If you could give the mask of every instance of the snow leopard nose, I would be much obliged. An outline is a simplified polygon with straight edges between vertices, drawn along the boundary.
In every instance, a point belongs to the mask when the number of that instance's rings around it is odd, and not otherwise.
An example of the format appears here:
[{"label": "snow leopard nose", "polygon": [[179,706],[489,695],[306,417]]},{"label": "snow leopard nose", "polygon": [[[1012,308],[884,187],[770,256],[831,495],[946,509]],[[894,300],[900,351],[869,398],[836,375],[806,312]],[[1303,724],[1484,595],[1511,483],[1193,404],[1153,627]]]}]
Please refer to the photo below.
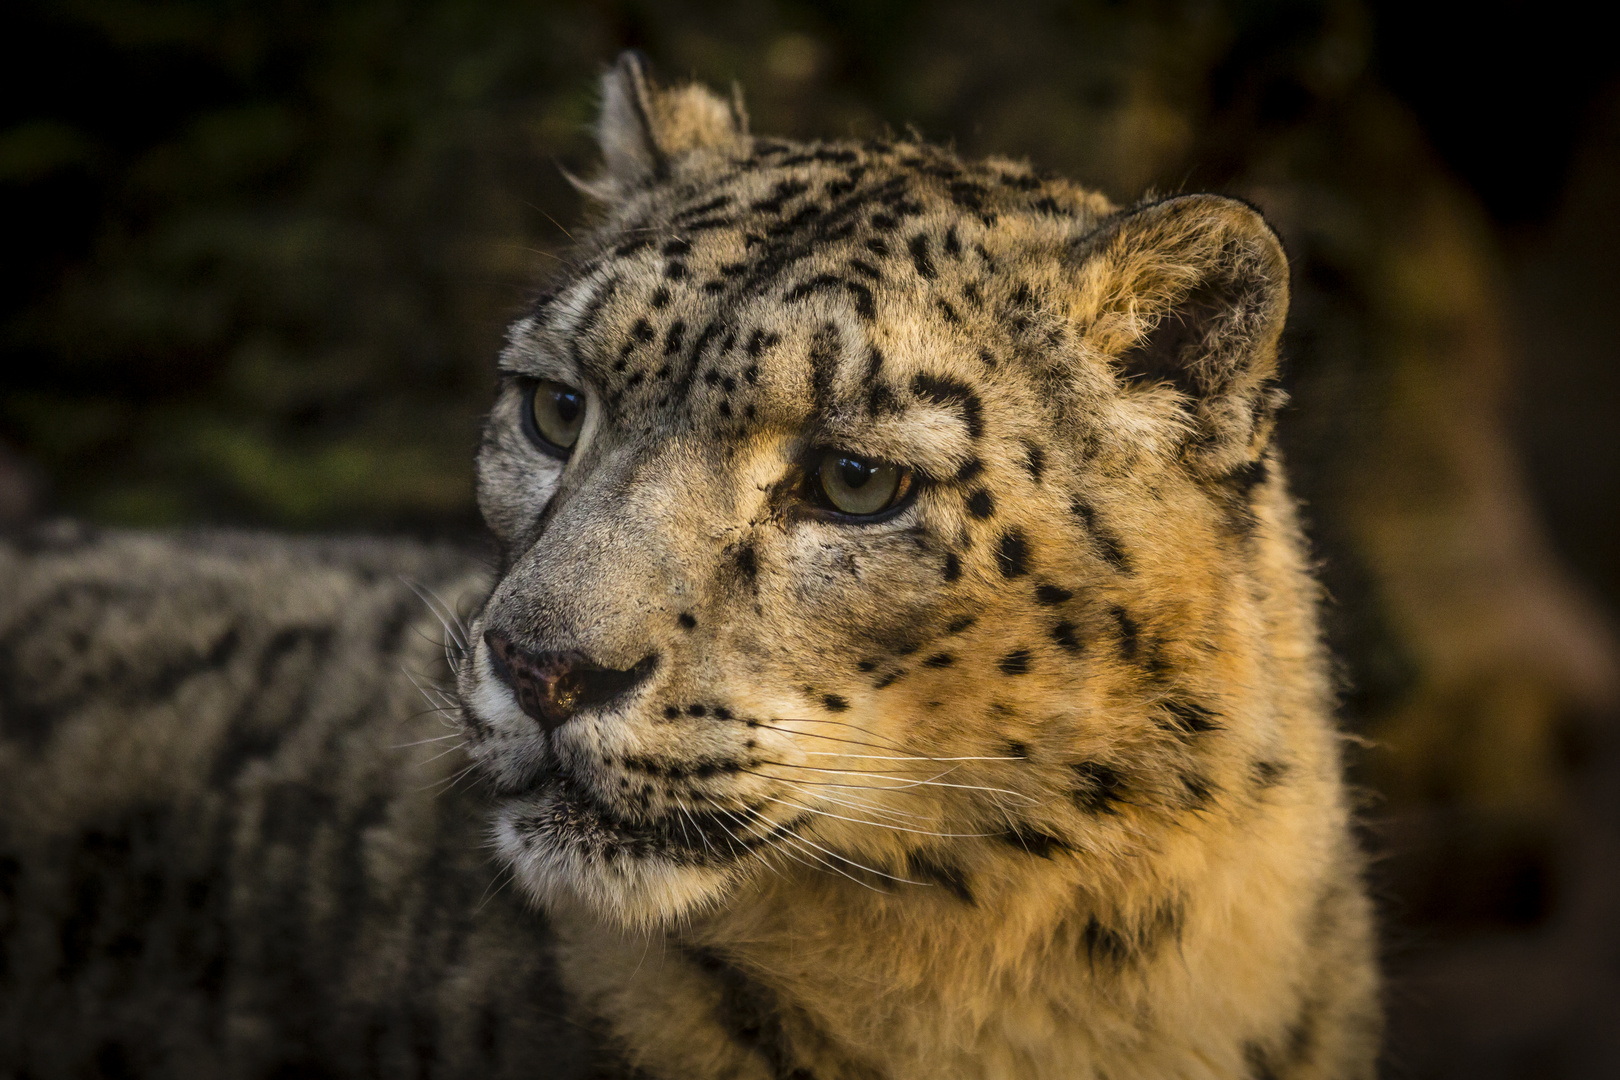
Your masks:
[{"label": "snow leopard nose", "polygon": [[631,691],[651,674],[657,663],[657,653],[650,654],[629,669],[612,669],[596,664],[579,652],[538,652],[525,648],[498,631],[488,630],[484,636],[496,674],[512,690],[521,709],[549,733],[562,725],[579,712],[607,704]]}]

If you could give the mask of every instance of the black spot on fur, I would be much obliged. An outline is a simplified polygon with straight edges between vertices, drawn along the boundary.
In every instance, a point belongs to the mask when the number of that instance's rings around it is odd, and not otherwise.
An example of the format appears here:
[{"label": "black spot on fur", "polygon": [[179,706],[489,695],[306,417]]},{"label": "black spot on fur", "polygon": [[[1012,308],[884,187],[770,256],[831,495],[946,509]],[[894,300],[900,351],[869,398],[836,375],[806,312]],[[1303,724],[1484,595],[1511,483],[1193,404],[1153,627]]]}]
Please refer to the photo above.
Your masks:
[{"label": "black spot on fur", "polygon": [[1024,444],[1025,450],[1025,462],[1026,468],[1035,483],[1041,483],[1045,468],[1045,453],[1039,446],[1026,440]]},{"label": "black spot on fur", "polygon": [[813,336],[810,344],[809,357],[811,372],[812,390],[817,410],[824,412],[830,404],[840,342],[836,326],[826,322]]},{"label": "black spot on fur", "polygon": [[870,672],[876,668],[878,662],[868,659],[864,659],[857,662],[856,666],[858,671],[865,672]]},{"label": "black spot on fur", "polygon": [[686,612],[682,612],[678,617],[678,622],[681,627],[688,630],[693,629],[696,625],[695,617]]},{"label": "black spot on fur", "polygon": [[954,553],[949,553],[946,557],[943,569],[944,579],[948,582],[956,582],[961,576],[961,565],[958,556]]},{"label": "black spot on fur", "polygon": [[1072,591],[1050,584],[1042,584],[1037,587],[1036,596],[1038,603],[1044,606],[1055,606],[1066,602],[1074,597]]},{"label": "black spot on fur", "polygon": [[673,719],[678,718],[681,714],[681,709],[677,706],[672,704],[666,706],[663,711],[663,715],[668,719]]},{"label": "black spot on fur", "polygon": [[950,666],[955,663],[955,656],[949,653],[942,652],[934,654],[923,661],[924,666],[932,668],[942,668]]},{"label": "black spot on fur", "polygon": [[959,866],[938,860],[932,856],[918,852],[912,852],[907,854],[907,865],[910,876],[947,890],[957,899],[969,906],[974,906],[976,902],[965,871]]},{"label": "black spot on fur", "polygon": [[720,325],[718,321],[712,320],[706,324],[693,343],[689,360],[691,366],[690,370],[695,371],[697,365],[701,360],[707,347],[712,340],[719,335]]},{"label": "black spot on fur", "polygon": [[1129,661],[1137,656],[1139,645],[1139,629],[1135,621],[1122,607],[1111,607],[1109,613],[1115,622],[1118,630],[1121,655]]},{"label": "black spot on fur", "polygon": [[739,969],[729,964],[718,954],[708,950],[695,950],[691,955],[698,966],[720,989],[715,1018],[738,1046],[763,1058],[770,1075],[777,1080],[816,1080],[810,1070],[799,1066],[792,1050],[792,1042],[783,1024],[776,995],[766,986],[755,981]]},{"label": "black spot on fur", "polygon": [[1265,484],[1270,477],[1270,465],[1267,459],[1262,459],[1245,463],[1223,477],[1221,482],[1231,493],[1235,499],[1246,506],[1252,501],[1254,490]]},{"label": "black spot on fur", "polygon": [[689,716],[696,718],[700,718],[706,716],[708,710],[703,704],[692,704],[688,706],[686,711]]},{"label": "black spot on fur", "polygon": [[651,299],[651,306],[656,310],[661,310],[667,306],[671,298],[670,292],[668,288],[661,285],[653,293]]},{"label": "black spot on fur", "polygon": [[845,281],[845,288],[853,298],[857,312],[862,318],[871,319],[875,316],[875,306],[873,294],[870,288],[863,283],[852,281]]},{"label": "black spot on fur", "polygon": [[745,350],[749,358],[756,359],[767,349],[773,346],[780,341],[780,335],[774,332],[769,333],[756,329],[750,336]]},{"label": "black spot on fur", "polygon": [[872,385],[868,395],[867,408],[871,415],[891,414],[900,412],[902,407],[898,398],[893,391],[886,383],[877,382]]},{"label": "black spot on fur", "polygon": [[1010,676],[1017,676],[1026,674],[1029,670],[1032,654],[1028,648],[1020,648],[1009,653],[1000,660],[998,665],[1003,674]]},{"label": "black spot on fur", "polygon": [[1072,799],[1081,811],[1094,814],[1112,814],[1122,800],[1123,780],[1115,770],[1099,762],[1081,762],[1070,767],[1079,781],[1071,793]]},{"label": "black spot on fur", "polygon": [[1209,780],[1196,774],[1189,773],[1180,777],[1185,792],[1187,805],[1191,809],[1201,809],[1205,807],[1214,799],[1214,786]]},{"label": "black spot on fur", "polygon": [[912,377],[911,390],[915,395],[941,406],[955,404],[960,406],[970,437],[978,439],[983,431],[982,403],[972,388],[959,380],[944,376],[937,376],[920,373]]},{"label": "black spot on fur", "polygon": [[1116,968],[1128,962],[1132,956],[1131,946],[1124,935],[1100,922],[1095,916],[1091,916],[1082,934],[1084,948],[1089,962],[1094,967],[1100,963]]},{"label": "black spot on fur", "polygon": [[1001,834],[999,838],[1005,843],[1021,850],[1032,856],[1049,859],[1060,853],[1071,850],[1069,844],[1060,838],[1029,825],[1020,823]]},{"label": "black spot on fur", "polygon": [[975,616],[961,616],[954,619],[946,626],[946,635],[953,635],[961,632],[972,626],[976,621]]},{"label": "black spot on fur", "polygon": [[1019,530],[1010,530],[1001,536],[996,553],[998,567],[1003,577],[1009,579],[1021,576],[1028,572],[1029,549],[1026,539]]},{"label": "black spot on fur", "polygon": [[984,466],[980,458],[974,457],[964,462],[958,469],[955,475],[955,480],[959,483],[967,483],[979,476],[983,471]]},{"label": "black spot on fur", "polygon": [[[323,664],[334,635],[332,627],[290,627],[277,632],[267,643],[256,664],[255,684],[261,690],[246,699],[257,701],[263,697],[262,690],[283,681],[304,687],[290,707],[284,707],[274,722],[268,723],[252,708],[233,718],[211,769],[210,779],[217,788],[232,780],[251,762],[274,754],[289,731],[301,720],[308,703],[309,688],[317,683],[314,669]],[[286,666],[299,664],[301,659],[312,671],[300,677],[290,678]]]},{"label": "black spot on fur", "polygon": [[1077,653],[1082,652],[1083,646],[1076,633],[1077,629],[1074,623],[1063,619],[1052,628],[1051,635],[1054,641],[1068,652]]},{"label": "black spot on fur", "polygon": [[1167,729],[1183,735],[1202,734],[1221,729],[1221,725],[1211,711],[1198,703],[1182,700],[1169,700],[1160,704],[1161,722]]},{"label": "black spot on fur", "polygon": [[676,238],[665,243],[661,252],[666,256],[674,256],[688,254],[692,248],[690,241],[683,238]]},{"label": "black spot on fur", "polygon": [[994,502],[987,490],[981,488],[975,491],[969,498],[966,505],[969,512],[973,517],[981,520],[990,517],[994,512]]},{"label": "black spot on fur", "polygon": [[1251,1041],[1244,1044],[1243,1051],[1248,1073],[1248,1080],[1280,1080],[1280,1075],[1273,1065],[1267,1052],[1259,1043]]},{"label": "black spot on fur", "polygon": [[1121,573],[1130,573],[1129,564],[1117,538],[1103,525],[1099,521],[1093,508],[1086,502],[1077,497],[1071,503],[1071,511],[1080,518],[1084,527],[1096,546],[1100,557],[1113,569]]},{"label": "black spot on fur", "polygon": [[758,570],[756,553],[752,544],[745,542],[736,546],[733,552],[732,564],[736,575],[739,580],[750,586],[754,585],[757,579]]},{"label": "black spot on fur", "polygon": [[862,378],[863,383],[869,386],[875,383],[884,365],[884,355],[875,345],[871,345],[868,350],[867,361]]},{"label": "black spot on fur", "polygon": [[846,711],[849,707],[847,699],[835,694],[827,694],[822,697],[822,701],[824,705],[829,711],[836,712]]},{"label": "black spot on fur", "polygon": [[1271,760],[1258,760],[1250,767],[1256,789],[1263,791],[1277,786],[1286,775],[1288,768],[1285,763]]},{"label": "black spot on fur", "polygon": [[680,222],[693,218],[701,217],[729,205],[732,198],[728,195],[720,195],[700,205],[681,211],[676,217],[676,221]]},{"label": "black spot on fur", "polygon": [[788,200],[808,190],[809,184],[795,179],[784,179],[777,184],[771,196],[751,203],[751,209],[769,214],[779,213]]},{"label": "black spot on fur", "polygon": [[664,356],[674,356],[680,351],[683,341],[686,327],[685,321],[677,319],[670,324],[666,333],[663,349]]},{"label": "black spot on fur", "polygon": [[934,302],[936,308],[947,323],[954,325],[961,325],[961,318],[952,305],[942,297],[935,297]]},{"label": "black spot on fur", "polygon": [[952,259],[961,258],[962,250],[956,227],[952,225],[947,228],[944,240],[944,250]]}]

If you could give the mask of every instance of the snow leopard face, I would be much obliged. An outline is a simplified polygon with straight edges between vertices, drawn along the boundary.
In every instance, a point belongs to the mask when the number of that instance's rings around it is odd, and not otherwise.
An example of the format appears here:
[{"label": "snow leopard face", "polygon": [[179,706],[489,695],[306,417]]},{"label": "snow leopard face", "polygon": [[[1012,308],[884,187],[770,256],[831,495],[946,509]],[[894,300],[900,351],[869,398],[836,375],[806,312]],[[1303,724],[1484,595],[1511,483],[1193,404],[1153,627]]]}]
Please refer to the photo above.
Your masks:
[{"label": "snow leopard face", "polygon": [[1117,212],[1101,197],[1007,161],[969,162],[919,143],[789,143],[748,137],[739,110],[697,88],[658,92],[630,62],[609,76],[601,135],[608,171],[587,187],[607,209],[564,273],[511,329],[479,462],[480,506],[503,550],[499,580],[475,621],[459,684],[471,752],[499,798],[497,845],[527,890],[548,902],[581,901],[630,925],[680,918],[788,861],[901,889],[929,887],[965,903],[1000,860],[1117,854],[1152,820],[1194,812],[1285,775],[1231,689],[1251,667],[1249,567],[1265,550],[1270,378],[1286,300],[1286,267],[1273,234],[1250,208],[1197,195]]}]

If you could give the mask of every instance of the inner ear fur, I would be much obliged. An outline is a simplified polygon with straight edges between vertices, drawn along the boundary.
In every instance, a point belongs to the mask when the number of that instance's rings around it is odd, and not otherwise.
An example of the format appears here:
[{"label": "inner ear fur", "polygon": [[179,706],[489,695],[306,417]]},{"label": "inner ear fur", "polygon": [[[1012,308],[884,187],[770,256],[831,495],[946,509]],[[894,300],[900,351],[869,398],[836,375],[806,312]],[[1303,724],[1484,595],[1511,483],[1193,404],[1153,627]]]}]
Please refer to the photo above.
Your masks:
[{"label": "inner ear fur", "polygon": [[1257,211],[1238,200],[1212,195],[1188,195],[1148,205],[1114,216],[1083,242],[1079,314],[1090,344],[1110,357],[1118,379],[1129,390],[1168,385],[1183,395],[1194,435],[1183,446],[1188,464],[1209,475],[1224,475],[1262,456],[1283,394],[1272,386],[1278,367],[1278,344],[1286,317],[1289,293],[1287,258],[1278,237]]},{"label": "inner ear fur", "polygon": [[595,178],[577,185],[594,198],[611,204],[637,189],[670,176],[671,163],[685,153],[704,147],[724,147],[747,136],[747,118],[738,92],[729,102],[697,83],[665,89],[655,82],[642,55],[631,50],[622,54],[602,78],[602,105],[595,131],[604,161],[604,170]]}]

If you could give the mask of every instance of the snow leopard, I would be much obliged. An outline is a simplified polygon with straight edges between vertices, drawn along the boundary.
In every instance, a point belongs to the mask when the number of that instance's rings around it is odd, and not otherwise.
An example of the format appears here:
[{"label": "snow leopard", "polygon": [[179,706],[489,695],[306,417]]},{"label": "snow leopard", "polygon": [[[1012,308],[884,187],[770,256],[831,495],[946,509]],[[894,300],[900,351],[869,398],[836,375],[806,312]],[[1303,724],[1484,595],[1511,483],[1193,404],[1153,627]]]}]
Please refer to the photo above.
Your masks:
[{"label": "snow leopard", "polygon": [[[454,552],[223,537],[105,539],[7,558],[1,883],[6,1056],[38,1076],[59,1060],[107,1073],[382,1074],[788,1078],[1360,1078],[1374,1075],[1381,1019],[1373,924],[1352,825],[1308,551],[1272,432],[1284,397],[1275,385],[1290,284],[1283,245],[1254,207],[1220,195],[1184,194],[1125,205],[1014,160],[969,160],[918,139],[800,142],[751,135],[740,97],[657,83],[630,53],[604,76],[599,172],[577,182],[596,207],[588,232],[508,333],[476,466],[479,506],[495,543],[491,567]],[[388,757],[387,744],[422,739],[450,751],[424,779]],[[407,723],[414,677],[433,707]]]}]

